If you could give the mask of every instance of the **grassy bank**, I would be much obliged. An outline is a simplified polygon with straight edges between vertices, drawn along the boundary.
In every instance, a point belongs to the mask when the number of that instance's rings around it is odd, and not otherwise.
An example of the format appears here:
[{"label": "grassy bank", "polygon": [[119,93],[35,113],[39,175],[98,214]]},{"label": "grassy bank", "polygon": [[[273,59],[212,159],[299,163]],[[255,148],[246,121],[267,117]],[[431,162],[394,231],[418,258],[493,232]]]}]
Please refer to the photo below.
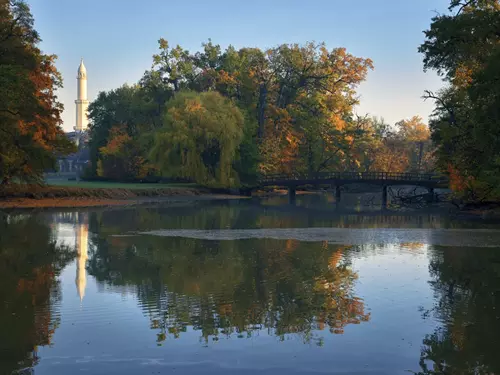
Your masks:
[{"label": "grassy bank", "polygon": [[0,200],[16,198],[42,199],[47,198],[90,198],[113,199],[124,199],[140,197],[150,197],[180,195],[197,195],[209,192],[201,188],[171,185],[149,184],[155,186],[139,186],[143,184],[128,184],[96,183],[91,182],[87,183],[63,186],[48,185],[44,186],[32,185],[11,185],[0,188]]},{"label": "grassy bank", "polygon": [[95,189],[127,189],[132,190],[155,189],[187,188],[195,189],[200,187],[193,183],[174,183],[170,184],[150,183],[130,183],[108,182],[80,181],[56,180],[52,180],[47,182],[47,186],[76,188]]},{"label": "grassy bank", "polygon": [[35,185],[13,185],[0,187],[0,208],[61,207],[82,207],[135,204],[146,199],[159,199],[165,197],[185,196],[192,197],[211,194],[208,190],[193,186],[186,186],[186,184],[173,185],[151,184],[117,184],[96,182],[80,183],[69,183],[64,180],[64,184],[43,186]]}]

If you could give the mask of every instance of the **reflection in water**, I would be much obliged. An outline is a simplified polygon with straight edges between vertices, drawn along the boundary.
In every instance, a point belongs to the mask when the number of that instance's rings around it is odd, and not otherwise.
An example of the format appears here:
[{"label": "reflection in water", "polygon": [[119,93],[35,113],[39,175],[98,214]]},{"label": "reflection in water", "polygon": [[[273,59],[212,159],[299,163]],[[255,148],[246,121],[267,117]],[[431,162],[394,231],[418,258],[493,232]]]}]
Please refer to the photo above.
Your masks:
[{"label": "reflection in water", "polygon": [[65,246],[58,246],[51,236],[50,228],[41,221],[31,216],[13,216],[0,213],[0,273],[1,277],[0,288],[0,373],[9,374],[14,371],[33,366],[38,362],[38,347],[50,344],[53,333],[59,323],[58,308],[60,301],[60,285],[56,278],[61,271],[74,257],[74,252]]},{"label": "reflection in water", "polygon": [[158,342],[162,342],[169,336],[177,338],[190,326],[195,330],[199,330],[204,340],[216,340],[221,336],[252,337],[252,332],[263,330],[284,340],[286,334],[299,334],[307,342],[314,341],[321,345],[322,338],[314,336],[313,331],[327,328],[333,333],[343,333],[344,325],[369,321],[369,314],[365,313],[363,301],[355,296],[353,288],[358,275],[351,269],[348,258],[342,256],[343,247],[331,247],[326,243],[303,244],[293,240],[284,241],[258,240],[231,242],[196,241],[183,238],[172,239],[112,237],[108,240],[101,238],[89,262],[89,273],[101,282],[114,286],[136,285],[138,298],[145,312],[151,318],[151,327],[157,331]]},{"label": "reflection in water", "polygon": [[[290,211],[235,202],[161,208],[138,208],[59,214],[0,216],[0,374],[35,367],[39,374],[92,373],[152,373],[131,362],[119,370],[115,366],[132,356],[163,364],[155,372],[168,373],[170,361],[192,361],[195,356],[204,356],[205,363],[251,362],[255,358],[264,358],[263,367],[285,369],[288,374],[295,368],[321,371],[368,372],[375,374],[400,374],[409,369],[421,374],[500,374],[500,338],[500,255],[496,249],[436,246],[436,231],[430,230],[422,242],[403,234],[396,246],[388,235],[385,241],[346,246],[324,241],[305,242],[288,238],[278,239],[260,238],[232,240],[147,236],[119,236],[129,232],[169,229],[221,230],[309,227],[372,228],[458,228],[475,226],[432,216],[335,216],[314,211]],[[198,351],[197,339],[210,349]],[[84,367],[94,360],[95,367]]]},{"label": "reflection in water", "polygon": [[75,244],[77,255],[77,270],[76,281],[77,291],[81,301],[83,301],[83,297],[85,296],[86,278],[86,264],[88,257],[88,214],[83,214],[80,222],[76,224],[75,236]]},{"label": "reflection in water", "polygon": [[436,303],[432,311],[426,311],[424,315],[434,315],[442,324],[424,339],[420,362],[422,370],[421,374],[500,374],[500,335],[500,254],[497,249],[491,252],[481,248],[471,249],[436,247],[430,255],[430,263],[429,267],[432,278],[431,284],[436,296]]}]

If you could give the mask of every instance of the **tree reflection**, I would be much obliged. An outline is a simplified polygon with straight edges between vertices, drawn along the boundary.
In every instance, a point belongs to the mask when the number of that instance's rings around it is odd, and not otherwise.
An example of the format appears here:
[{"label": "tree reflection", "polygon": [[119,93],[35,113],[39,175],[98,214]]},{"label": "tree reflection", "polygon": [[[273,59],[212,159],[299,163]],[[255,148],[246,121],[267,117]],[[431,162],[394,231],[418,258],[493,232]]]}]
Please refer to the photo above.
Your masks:
[{"label": "tree reflection", "polygon": [[363,228],[459,228],[465,226],[462,222],[424,212],[415,213],[403,212],[396,214],[341,214],[335,213],[334,208],[325,204],[317,209],[311,208],[306,209],[289,205],[269,206],[249,200],[243,201],[202,202],[183,202],[170,206],[120,208],[118,215],[116,210],[103,210],[92,213],[91,232],[98,230],[100,234],[122,234],[129,231],[145,231],[155,229],[245,229],[309,227]]},{"label": "tree reflection", "polygon": [[57,246],[55,242],[51,237],[51,229],[35,217],[24,215],[6,215],[0,213],[0,272],[1,276],[0,289],[0,352],[0,372],[7,374],[34,366],[38,362],[37,347],[50,344],[52,335],[58,324],[58,318],[53,306],[60,297],[59,284],[56,277],[65,265],[74,258],[74,252],[63,246]]},{"label": "tree reflection", "polygon": [[493,374],[500,373],[500,357],[497,352],[500,345],[500,268],[500,254],[497,249],[436,247],[431,254],[430,271],[433,278],[432,285],[436,295],[437,304],[432,312],[442,322],[442,326],[424,339],[420,363],[422,370],[421,374]]},{"label": "tree reflection", "polygon": [[323,343],[317,332],[326,329],[335,334],[343,333],[346,325],[369,321],[369,314],[365,313],[363,301],[354,295],[353,288],[357,275],[351,268],[348,258],[343,256],[344,248],[323,243],[300,243],[294,240],[285,241],[269,240],[215,241],[147,236],[127,237],[114,237],[96,236],[91,250],[88,272],[99,281],[117,287],[136,284],[138,298],[142,307],[151,320],[151,328],[157,331],[157,340],[159,344],[168,337],[178,337],[190,327],[201,332],[203,341],[216,340],[223,336],[250,337],[256,332],[262,330],[283,340],[290,334],[300,335],[305,342]]}]

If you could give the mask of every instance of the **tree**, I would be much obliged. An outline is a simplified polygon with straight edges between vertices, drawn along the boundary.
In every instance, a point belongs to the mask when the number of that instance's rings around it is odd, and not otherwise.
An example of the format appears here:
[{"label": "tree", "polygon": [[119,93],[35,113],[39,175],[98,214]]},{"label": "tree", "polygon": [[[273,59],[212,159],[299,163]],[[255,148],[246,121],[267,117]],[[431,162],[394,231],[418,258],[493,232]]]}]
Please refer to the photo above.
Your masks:
[{"label": "tree", "polygon": [[353,143],[350,159],[355,161],[361,170],[368,171],[399,172],[431,172],[434,168],[434,147],[431,142],[429,129],[419,116],[413,116],[412,118],[399,121],[392,126],[385,123],[383,119],[362,117],[357,119],[360,135]]},{"label": "tree", "polygon": [[[264,51],[246,48],[237,51],[230,45],[223,53],[221,47],[210,42],[203,44],[203,51],[193,55],[179,47],[170,50],[167,40],[160,39],[160,53],[154,57],[155,61],[153,68],[175,92],[183,88],[199,91],[217,91],[233,100],[258,126],[251,127],[255,140],[260,146],[261,159],[260,168],[261,172],[298,169],[313,170],[319,166],[309,165],[300,156],[320,152],[321,147],[336,149],[336,143],[341,143],[352,136],[344,127],[345,117],[350,115],[353,105],[357,103],[354,89],[365,77],[372,64],[369,59],[356,58],[341,48],[329,50],[322,44],[309,43],[303,46],[297,44],[283,45]],[[305,158],[311,163],[316,159],[314,154]],[[322,159],[319,163],[324,169],[327,164]],[[328,162],[333,159],[328,154]]]},{"label": "tree", "polygon": [[[309,43],[305,45],[285,44],[264,51],[256,48],[242,48],[238,50],[231,46],[224,50],[210,40],[203,44],[203,50],[193,54],[179,46],[172,49],[166,39],[159,39],[159,53],[153,56],[153,65],[130,94],[123,89],[103,94],[89,107],[92,133],[91,141],[93,164],[96,170],[99,151],[109,140],[109,130],[116,125],[127,125],[127,132],[134,142],[142,143],[143,157],[148,160],[154,155],[154,163],[162,163],[163,167],[157,166],[164,173],[180,177],[184,174],[190,178],[230,186],[255,182],[258,173],[291,172],[319,172],[327,170],[345,170],[360,169],[361,161],[368,154],[361,144],[368,144],[368,134],[362,121],[353,115],[353,107],[357,102],[355,89],[365,78],[372,65],[371,60],[355,57],[342,48],[327,49],[324,44]],[[185,91],[201,94],[216,93],[230,101],[244,119],[241,133],[232,140],[231,160],[225,162],[231,172],[221,180],[214,175],[219,156],[217,151],[210,151],[199,158],[181,161],[181,155],[187,155],[180,145],[174,147],[172,140],[166,141],[160,153],[148,153],[152,148],[159,152],[158,144],[162,133],[165,137],[172,131],[173,118],[161,114],[169,111],[179,95],[185,97]],[[189,150],[217,149],[218,145],[206,146],[204,137],[198,137],[195,141],[201,144],[190,144]],[[166,160],[164,156],[166,146],[172,152]],[[186,163],[192,167],[175,170]],[[130,95],[136,104],[132,111]],[[125,113],[128,117],[123,119],[117,113]],[[189,117],[185,110],[182,115]],[[214,121],[213,130],[217,128]],[[169,167],[164,163],[170,161]]]},{"label": "tree", "polygon": [[115,180],[126,180],[143,179],[149,174],[153,174],[153,168],[142,155],[143,153],[138,142],[134,141],[131,136],[127,133],[127,127],[123,125],[121,126],[115,126],[110,129],[107,145],[99,149],[99,159],[97,165],[97,176]]},{"label": "tree", "polygon": [[[114,142],[112,138],[117,135],[117,132],[112,133],[113,128],[123,130],[130,137],[128,147],[132,146],[136,149],[142,149],[138,141],[140,135],[151,130],[149,125],[156,123],[160,127],[160,123],[151,112],[150,103],[139,85],[129,86],[125,85],[117,89],[106,92],[100,92],[97,98],[89,105],[90,137],[89,148],[93,174],[97,174],[98,162],[102,151],[108,150],[106,147]],[[121,148],[112,146],[113,152],[118,152]],[[114,171],[115,178],[118,172]],[[146,154],[145,150],[142,154]],[[138,151],[136,153],[142,153]]]},{"label": "tree", "polygon": [[496,0],[473,0],[464,2],[453,0],[450,5],[451,14],[435,16],[430,29],[425,32],[426,39],[419,49],[424,55],[424,68],[437,70],[449,85],[439,93],[426,92],[425,98],[433,99],[437,103],[430,126],[433,139],[438,147],[437,153],[441,169],[448,173],[454,172],[454,176],[463,182],[453,185],[465,189],[460,192],[467,199],[474,200],[497,199],[500,195],[500,152],[500,93],[498,86],[500,63],[500,2]]},{"label": "tree", "polygon": [[408,165],[406,169],[410,171],[417,172],[428,171],[432,166],[432,154],[433,150],[430,138],[430,132],[428,126],[425,124],[420,116],[414,116],[407,120],[402,120],[396,123],[396,136],[405,149],[406,149],[402,156],[408,160]]},{"label": "tree", "polygon": [[61,112],[63,108],[57,99],[56,90],[62,86],[62,79],[54,64],[56,56],[43,54],[37,46],[40,41],[39,35],[33,28],[33,19],[28,6],[24,1],[18,0],[9,1],[4,0],[0,1],[0,183],[5,184],[14,181],[42,182],[43,171],[55,167],[55,162],[58,155],[67,154],[75,150],[74,146],[65,136],[61,126]]},{"label": "tree", "polygon": [[192,92],[179,92],[168,104],[164,116],[164,126],[156,131],[150,156],[157,165],[161,172],[170,177],[186,178],[204,184],[211,185],[234,186],[239,183],[233,169],[233,161],[243,136],[244,117],[239,109],[229,100],[214,92],[205,92],[200,94]]}]

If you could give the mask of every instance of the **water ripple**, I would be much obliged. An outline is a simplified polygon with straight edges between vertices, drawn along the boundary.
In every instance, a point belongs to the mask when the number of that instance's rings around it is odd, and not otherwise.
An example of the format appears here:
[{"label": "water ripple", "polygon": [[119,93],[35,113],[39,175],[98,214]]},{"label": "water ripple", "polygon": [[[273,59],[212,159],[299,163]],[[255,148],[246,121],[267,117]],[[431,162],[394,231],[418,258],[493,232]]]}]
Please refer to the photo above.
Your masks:
[{"label": "water ripple", "polygon": [[205,230],[156,230],[137,233],[143,235],[150,235],[168,237],[180,237],[209,240],[272,239],[281,240],[292,239],[309,242],[327,241],[331,244],[358,245],[369,243],[399,244],[416,243],[449,246],[478,247],[498,247],[500,243],[500,230],[486,229],[413,229],[386,228],[368,229],[334,228],[287,228],[265,229]]}]

